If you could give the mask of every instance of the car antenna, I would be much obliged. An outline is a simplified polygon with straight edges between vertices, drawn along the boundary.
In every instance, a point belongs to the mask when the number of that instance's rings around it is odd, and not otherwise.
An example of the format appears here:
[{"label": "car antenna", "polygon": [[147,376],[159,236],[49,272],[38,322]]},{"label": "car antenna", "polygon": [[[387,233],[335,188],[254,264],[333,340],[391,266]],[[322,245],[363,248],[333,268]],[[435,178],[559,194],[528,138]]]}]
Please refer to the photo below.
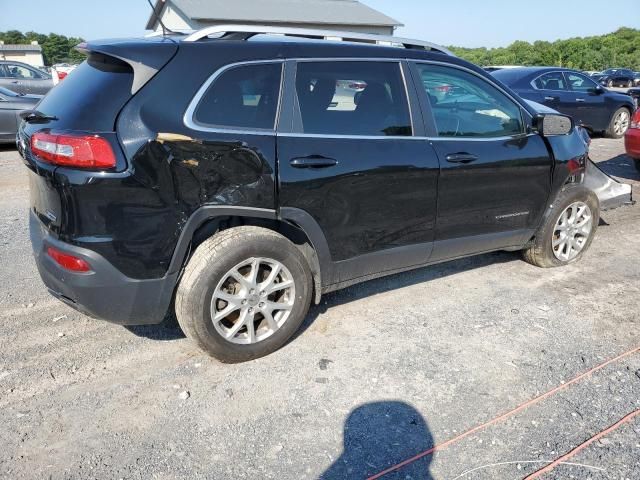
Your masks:
[{"label": "car antenna", "polygon": [[[150,7],[151,7],[155,18],[161,26],[163,34],[163,36],[166,36],[168,32],[174,34],[177,33],[167,28],[162,21],[160,17],[159,13],[153,5],[151,1],[152,0],[147,0],[148,3]],[[163,2],[164,4],[165,0],[159,0]]]}]

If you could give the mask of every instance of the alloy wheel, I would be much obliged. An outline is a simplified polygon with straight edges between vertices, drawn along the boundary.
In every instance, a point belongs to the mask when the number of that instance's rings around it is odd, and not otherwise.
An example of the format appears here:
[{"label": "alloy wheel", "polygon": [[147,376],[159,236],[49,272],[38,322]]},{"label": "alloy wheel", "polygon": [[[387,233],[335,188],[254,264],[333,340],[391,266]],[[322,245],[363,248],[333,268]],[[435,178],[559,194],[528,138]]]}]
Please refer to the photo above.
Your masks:
[{"label": "alloy wheel", "polygon": [[622,110],[617,115],[614,120],[614,133],[619,136],[621,136],[625,134],[629,126],[630,120],[630,116],[627,110]]},{"label": "alloy wheel", "polygon": [[211,319],[216,330],[224,339],[232,343],[245,345],[258,343],[270,337],[281,328],[290,316],[295,300],[295,283],[289,270],[280,262],[267,258],[251,258],[230,269],[218,284],[211,299]]},{"label": "alloy wheel", "polygon": [[556,223],[553,234],[552,245],[554,256],[559,260],[566,262],[575,259],[583,249],[588,241],[592,231],[593,223],[593,216],[591,210],[588,205],[583,202],[575,202],[567,207],[561,214]]}]

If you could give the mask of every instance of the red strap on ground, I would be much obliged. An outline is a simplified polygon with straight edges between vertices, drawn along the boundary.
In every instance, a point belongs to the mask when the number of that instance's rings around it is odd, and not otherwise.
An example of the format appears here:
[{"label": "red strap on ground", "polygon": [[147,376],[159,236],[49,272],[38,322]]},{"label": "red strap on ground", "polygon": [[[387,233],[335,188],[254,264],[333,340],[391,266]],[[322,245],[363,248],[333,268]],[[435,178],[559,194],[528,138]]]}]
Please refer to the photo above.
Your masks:
[{"label": "red strap on ground", "polygon": [[640,346],[635,348],[608,360],[598,365],[570,380],[528,401],[511,410],[468,430],[461,434],[431,448],[395,465],[384,470],[368,478],[367,480],[376,480],[387,474],[400,469],[418,460],[435,452],[443,449],[475,433],[514,415],[552,395],[576,383],[597,371],[602,369],[611,364],[633,354],[640,352]]},{"label": "red strap on ground", "polygon": [[524,480],[532,480],[538,478],[542,475],[551,471],[557,466],[562,463],[565,462],[579,452],[587,447],[592,443],[608,434],[634,418],[640,414],[640,410],[637,410],[627,415],[617,422],[578,446],[541,469],[527,476]]}]

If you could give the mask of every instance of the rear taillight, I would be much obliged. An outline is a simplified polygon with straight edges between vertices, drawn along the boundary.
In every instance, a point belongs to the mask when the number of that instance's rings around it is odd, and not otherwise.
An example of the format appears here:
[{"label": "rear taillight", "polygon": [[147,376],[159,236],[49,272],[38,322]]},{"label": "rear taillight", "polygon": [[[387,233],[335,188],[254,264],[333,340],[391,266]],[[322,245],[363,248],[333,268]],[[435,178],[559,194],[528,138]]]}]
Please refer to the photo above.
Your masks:
[{"label": "rear taillight", "polygon": [[68,74],[66,72],[58,71],[57,74],[58,74],[58,78],[59,80],[63,80]]},{"label": "rear taillight", "polygon": [[56,165],[80,168],[112,168],[116,166],[116,159],[110,144],[105,138],[95,135],[56,134],[37,132],[31,136],[31,152],[44,161]]},{"label": "rear taillight", "polygon": [[47,247],[47,255],[55,261],[58,265],[67,270],[75,272],[84,273],[91,272],[91,267],[86,261],[80,258],[63,252],[53,247]]},{"label": "rear taillight", "polygon": [[638,110],[636,110],[636,111],[632,118],[629,128],[634,129],[640,129],[640,109]]}]

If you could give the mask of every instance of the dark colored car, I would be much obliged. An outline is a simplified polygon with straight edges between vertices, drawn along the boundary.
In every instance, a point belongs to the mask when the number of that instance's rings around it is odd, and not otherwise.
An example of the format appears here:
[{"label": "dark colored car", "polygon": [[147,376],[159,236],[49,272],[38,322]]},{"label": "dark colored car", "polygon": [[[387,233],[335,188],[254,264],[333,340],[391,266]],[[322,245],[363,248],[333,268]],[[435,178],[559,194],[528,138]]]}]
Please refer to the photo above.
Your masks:
[{"label": "dark colored car", "polygon": [[16,134],[21,121],[22,120],[19,115],[21,111],[32,109],[40,100],[42,96],[24,95],[18,94],[10,90],[0,87],[0,143],[14,143],[16,139]]},{"label": "dark colored car", "polygon": [[595,74],[592,78],[600,84],[609,87],[625,87],[629,88],[635,86],[635,72],[628,69],[616,68],[612,68],[603,71],[601,74]]},{"label": "dark colored car", "polygon": [[510,87],[522,97],[543,104],[572,117],[576,123],[583,125],[592,132],[604,132],[609,138],[621,138],[628,128],[632,112],[636,109],[629,95],[609,91],[596,83],[589,77],[578,71],[553,67],[523,67],[492,72],[492,75]]},{"label": "dark colored car", "polygon": [[40,69],[24,63],[12,61],[0,61],[0,86],[21,94],[31,94],[44,95],[53,88],[54,84],[50,75]]},{"label": "dark colored car", "polygon": [[[524,259],[543,268],[576,262],[591,245],[599,220],[599,198],[583,183],[589,147],[570,118],[524,101],[485,71],[431,44],[388,37],[309,30],[219,26],[182,37],[97,42],[81,45],[89,58],[48,95],[20,127],[18,146],[30,173],[31,196],[30,223],[33,248],[42,279],[53,295],[84,313],[123,325],[156,324],[174,310],[183,331],[207,352],[226,362],[238,362],[266,355],[284,345],[301,326],[311,302],[319,302],[321,295],[359,282],[452,259],[497,250],[524,250]],[[347,42],[289,39],[256,35],[263,31],[316,38],[341,36]],[[401,45],[369,45],[377,40]]]}]

